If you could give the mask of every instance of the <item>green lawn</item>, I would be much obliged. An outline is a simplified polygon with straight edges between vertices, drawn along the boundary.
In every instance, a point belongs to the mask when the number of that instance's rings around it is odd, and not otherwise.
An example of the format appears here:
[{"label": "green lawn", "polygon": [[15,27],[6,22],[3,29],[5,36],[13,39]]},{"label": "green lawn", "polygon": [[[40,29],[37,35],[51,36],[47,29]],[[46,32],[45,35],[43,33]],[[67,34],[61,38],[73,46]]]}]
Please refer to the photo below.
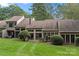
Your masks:
[{"label": "green lawn", "polygon": [[16,39],[8,39],[0,38],[0,55],[3,56],[1,55],[6,56],[6,55],[11,56],[9,55],[13,56],[11,55],[16,56],[57,56],[55,55],[59,56],[63,56],[61,55],[66,56],[68,55],[69,56],[78,56],[79,54],[79,47],[74,46],[70,45],[72,46],[68,45],[64,46],[58,46],[52,45],[45,43],[40,43],[36,42],[38,43],[32,42],[23,42]]}]

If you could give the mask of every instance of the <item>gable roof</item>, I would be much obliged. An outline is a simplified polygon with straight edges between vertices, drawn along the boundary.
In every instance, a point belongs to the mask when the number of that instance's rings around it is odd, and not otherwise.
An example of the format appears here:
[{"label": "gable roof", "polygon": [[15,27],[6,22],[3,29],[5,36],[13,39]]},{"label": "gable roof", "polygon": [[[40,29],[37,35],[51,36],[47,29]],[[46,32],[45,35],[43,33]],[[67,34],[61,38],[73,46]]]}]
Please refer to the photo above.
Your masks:
[{"label": "gable roof", "polygon": [[24,16],[14,16],[8,20],[6,21],[17,21],[23,17]]},{"label": "gable roof", "polygon": [[31,19],[31,24],[29,24],[29,19],[26,19],[24,20],[17,25],[17,27],[21,27],[32,28],[37,28],[50,29],[57,29],[57,24],[56,26],[57,20],[50,20],[38,21],[32,21]]}]

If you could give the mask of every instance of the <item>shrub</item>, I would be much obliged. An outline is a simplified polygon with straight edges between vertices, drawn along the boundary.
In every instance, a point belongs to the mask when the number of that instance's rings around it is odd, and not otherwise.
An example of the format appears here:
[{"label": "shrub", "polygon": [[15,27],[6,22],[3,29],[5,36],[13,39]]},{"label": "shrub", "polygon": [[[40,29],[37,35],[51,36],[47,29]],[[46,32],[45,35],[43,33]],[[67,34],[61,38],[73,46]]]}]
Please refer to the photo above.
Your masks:
[{"label": "shrub", "polygon": [[79,37],[76,37],[76,41],[75,42],[76,46],[79,46]]},{"label": "shrub", "polygon": [[52,44],[57,45],[63,45],[64,41],[62,36],[58,35],[52,35],[51,38]]},{"label": "shrub", "polygon": [[[20,32],[18,36],[21,40],[25,41],[26,38],[30,37],[29,36],[29,32],[26,30],[24,30]],[[27,39],[27,40],[28,40],[29,39]]]}]

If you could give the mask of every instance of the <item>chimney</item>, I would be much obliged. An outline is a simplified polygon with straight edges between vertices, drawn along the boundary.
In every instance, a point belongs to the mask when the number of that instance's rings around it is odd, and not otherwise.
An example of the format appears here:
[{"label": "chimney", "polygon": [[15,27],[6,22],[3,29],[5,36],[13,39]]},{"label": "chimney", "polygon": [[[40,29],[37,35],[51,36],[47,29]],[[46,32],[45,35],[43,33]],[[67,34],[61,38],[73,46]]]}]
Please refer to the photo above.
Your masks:
[{"label": "chimney", "polygon": [[35,20],[35,18],[29,18],[29,26],[33,20],[34,22]]},{"label": "chimney", "polygon": [[31,23],[31,18],[29,18],[29,26]]}]

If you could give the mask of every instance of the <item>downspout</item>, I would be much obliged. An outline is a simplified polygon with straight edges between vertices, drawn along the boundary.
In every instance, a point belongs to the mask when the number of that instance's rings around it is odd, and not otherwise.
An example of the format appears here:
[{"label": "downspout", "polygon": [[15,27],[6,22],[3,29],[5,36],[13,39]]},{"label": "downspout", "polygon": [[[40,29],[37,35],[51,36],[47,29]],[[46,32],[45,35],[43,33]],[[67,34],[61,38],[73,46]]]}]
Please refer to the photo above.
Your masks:
[{"label": "downspout", "polygon": [[59,23],[57,19],[57,27],[58,35],[60,35],[59,28]]}]

